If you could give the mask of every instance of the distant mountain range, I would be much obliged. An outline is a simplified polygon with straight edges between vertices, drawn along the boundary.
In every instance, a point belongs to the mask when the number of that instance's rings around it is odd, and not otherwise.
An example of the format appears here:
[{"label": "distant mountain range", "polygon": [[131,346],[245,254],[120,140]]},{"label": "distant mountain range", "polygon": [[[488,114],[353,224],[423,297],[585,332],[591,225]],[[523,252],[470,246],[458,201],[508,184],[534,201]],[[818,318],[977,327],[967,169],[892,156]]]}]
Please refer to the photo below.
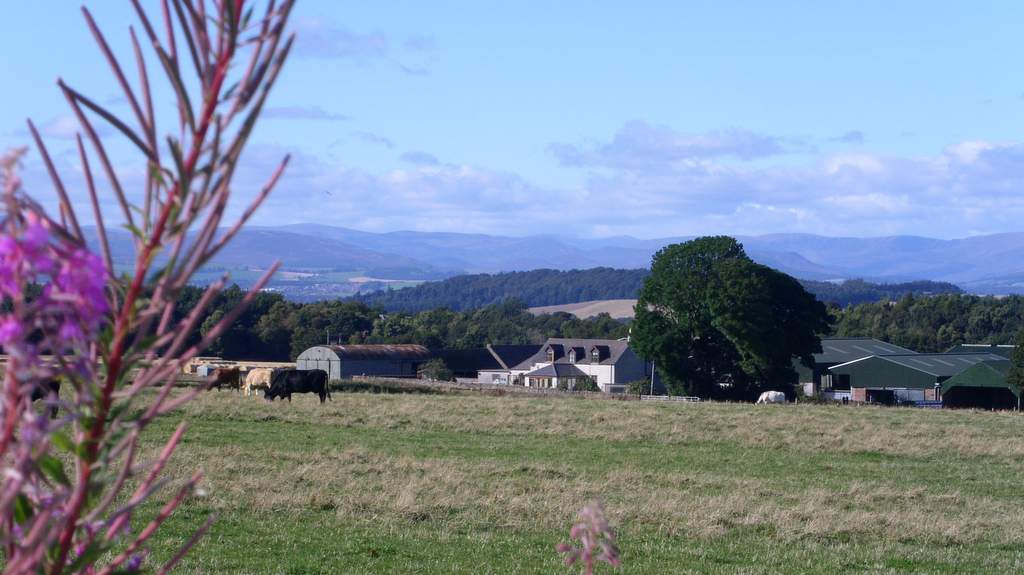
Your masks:
[{"label": "distant mountain range", "polygon": [[[538,269],[647,268],[654,253],[666,245],[691,238],[677,237],[644,240],[626,236],[592,239],[569,238],[554,235],[517,237],[477,234],[418,232],[373,233],[313,223],[271,227],[250,227],[242,231],[215,261],[213,267],[259,269],[280,258],[286,270],[307,273],[299,276],[305,283],[322,280],[324,290],[342,289],[338,296],[390,285],[437,279],[465,273],[487,273]],[[804,234],[779,234],[738,237],[753,259],[801,279],[834,281],[855,278],[884,283],[924,280],[949,281],[970,292],[985,294],[1024,293],[1024,233],[1010,233],[946,240],[909,236],[866,238],[828,237]],[[115,259],[123,263],[130,261],[131,245],[126,233],[113,234]]]}]

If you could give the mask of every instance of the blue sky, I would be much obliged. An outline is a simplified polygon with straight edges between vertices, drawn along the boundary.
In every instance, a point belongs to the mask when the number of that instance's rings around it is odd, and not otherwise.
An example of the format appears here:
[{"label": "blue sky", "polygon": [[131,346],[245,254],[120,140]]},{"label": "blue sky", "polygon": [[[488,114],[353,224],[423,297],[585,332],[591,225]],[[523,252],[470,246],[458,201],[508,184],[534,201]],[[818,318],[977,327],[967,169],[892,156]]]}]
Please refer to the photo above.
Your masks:
[{"label": "blue sky", "polygon": [[[1023,230],[1024,209],[1024,37],[1019,34],[1024,4],[1013,2],[379,2],[300,1],[293,20],[299,43],[249,151],[237,193],[240,207],[274,158],[291,151],[296,163],[256,223],[314,222],[377,231],[408,229],[509,234],[631,235],[643,237],[714,233],[749,234],[793,232],[864,236],[903,234],[950,237]],[[25,116],[43,125],[56,150],[66,150],[74,128],[54,83],[57,76],[116,108],[116,88],[73,3],[53,1],[14,4],[0,21],[0,78],[0,147],[26,143]],[[125,29],[133,20],[125,2],[88,2],[116,49],[128,49]],[[48,197],[37,155],[26,164],[26,179],[35,194]],[[133,158],[125,153],[119,159],[130,170]]]}]

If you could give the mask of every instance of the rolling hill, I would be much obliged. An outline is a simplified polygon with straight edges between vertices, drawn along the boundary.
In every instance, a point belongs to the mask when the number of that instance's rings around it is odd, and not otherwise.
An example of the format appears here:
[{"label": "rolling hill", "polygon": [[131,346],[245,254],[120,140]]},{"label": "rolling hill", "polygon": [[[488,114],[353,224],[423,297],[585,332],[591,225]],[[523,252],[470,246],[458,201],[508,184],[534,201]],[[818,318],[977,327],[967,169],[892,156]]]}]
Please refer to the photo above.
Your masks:
[{"label": "rolling hill", "polygon": [[[241,285],[247,285],[260,270],[279,258],[285,271],[302,272],[275,281],[287,295],[308,299],[324,299],[460,275],[541,269],[564,270],[597,268],[646,269],[653,254],[665,245],[689,239],[685,237],[639,239],[625,236],[591,239],[545,236],[516,237],[478,234],[415,232],[372,233],[339,227],[310,224],[295,225],[247,228],[208,266],[207,271],[230,270]],[[738,237],[754,260],[804,280],[831,281],[858,278],[877,283],[899,283],[922,279],[954,283],[975,294],[1024,293],[1024,232],[945,240],[908,236],[868,238],[827,237],[803,234],[780,234]],[[131,266],[132,246],[128,232],[111,230],[114,258],[121,267]]]},{"label": "rolling hill", "polygon": [[[512,299],[519,300],[537,313],[564,311],[583,317],[606,313],[616,318],[632,317],[632,306],[649,271],[644,269],[622,270],[607,268],[594,268],[587,270],[540,270],[458,276],[409,288],[361,294],[355,297],[365,303],[391,311],[415,312],[444,307],[458,311],[478,308]],[[859,280],[837,283],[801,279],[805,288],[820,300],[844,307],[853,304],[900,298],[905,294],[930,295],[942,293],[962,293],[960,289],[953,284],[925,281],[896,284],[875,284]]]},{"label": "rolling hill", "polygon": [[[1009,233],[947,240],[910,236],[896,236],[867,238],[829,237],[805,234],[778,234],[738,237],[754,260],[799,278],[813,280],[836,280],[860,278],[877,283],[897,283],[920,280],[953,282],[975,293],[1024,293],[1024,233]],[[627,269],[645,268],[656,251],[669,244],[687,240],[688,236],[648,239],[641,239],[624,236],[594,239],[547,236],[516,237],[476,234],[413,232],[370,233],[338,227],[302,224],[260,229],[288,233],[289,237],[310,236],[334,240],[375,252],[411,258],[433,270],[449,275],[517,271],[544,268],[565,270],[604,267]]]}]

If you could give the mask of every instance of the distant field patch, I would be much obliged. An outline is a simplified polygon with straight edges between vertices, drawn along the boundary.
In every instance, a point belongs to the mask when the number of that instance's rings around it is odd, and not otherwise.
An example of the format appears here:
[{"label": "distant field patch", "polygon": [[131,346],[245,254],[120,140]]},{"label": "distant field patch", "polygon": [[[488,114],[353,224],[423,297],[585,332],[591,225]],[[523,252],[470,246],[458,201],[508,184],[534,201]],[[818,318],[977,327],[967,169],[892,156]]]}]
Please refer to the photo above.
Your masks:
[{"label": "distant field patch", "polygon": [[397,283],[406,284],[409,286],[414,286],[424,282],[424,280],[406,279],[387,279],[364,276],[350,277],[348,281],[356,283],[363,283],[376,282],[392,284]]},{"label": "distant field patch", "polygon": [[610,300],[599,300],[557,305],[533,307],[529,308],[530,312],[536,315],[564,312],[570,313],[581,319],[585,319],[605,312],[615,319],[627,318],[632,319],[634,315],[634,307],[637,301],[636,299],[612,299]]}]

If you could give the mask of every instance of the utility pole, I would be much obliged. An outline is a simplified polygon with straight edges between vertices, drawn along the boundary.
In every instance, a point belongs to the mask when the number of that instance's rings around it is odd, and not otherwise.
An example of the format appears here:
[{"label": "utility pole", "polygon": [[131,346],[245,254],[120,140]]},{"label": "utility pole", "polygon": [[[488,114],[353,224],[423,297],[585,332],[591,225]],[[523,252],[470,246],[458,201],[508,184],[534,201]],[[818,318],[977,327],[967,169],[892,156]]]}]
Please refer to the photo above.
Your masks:
[{"label": "utility pole", "polygon": [[326,343],[329,347],[330,343],[330,332],[329,328],[326,329],[327,339]]},{"label": "utility pole", "polygon": [[651,385],[650,388],[650,395],[654,396],[654,383],[655,379],[656,361],[652,359]]}]

